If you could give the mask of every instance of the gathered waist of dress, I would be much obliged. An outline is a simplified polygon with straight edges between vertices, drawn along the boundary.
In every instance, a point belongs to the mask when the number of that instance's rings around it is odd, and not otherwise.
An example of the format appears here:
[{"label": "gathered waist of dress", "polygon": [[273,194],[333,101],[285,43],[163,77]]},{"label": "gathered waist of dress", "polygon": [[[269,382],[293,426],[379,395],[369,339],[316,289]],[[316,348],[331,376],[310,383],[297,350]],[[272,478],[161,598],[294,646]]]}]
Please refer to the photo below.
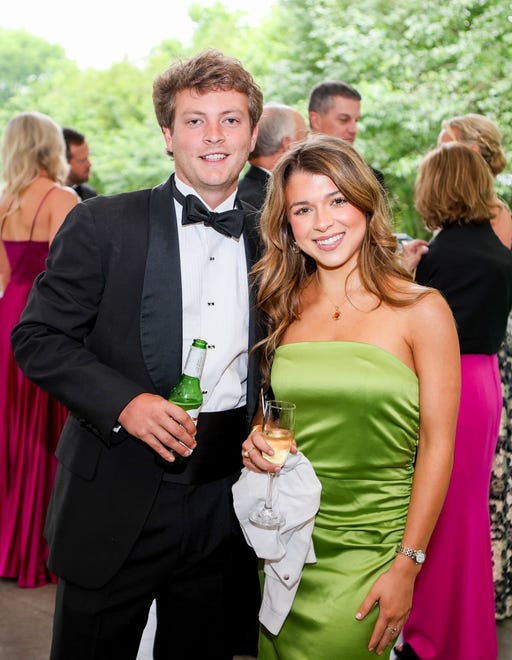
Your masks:
[{"label": "gathered waist of dress", "polygon": [[361,479],[329,479],[318,475],[322,485],[322,501],[318,515],[316,524],[322,527],[341,529],[353,529],[362,532],[382,527],[394,529],[398,523],[403,527],[407,514],[412,488],[412,470],[408,476],[401,472],[395,473],[395,478],[386,480],[375,478],[375,480]]}]

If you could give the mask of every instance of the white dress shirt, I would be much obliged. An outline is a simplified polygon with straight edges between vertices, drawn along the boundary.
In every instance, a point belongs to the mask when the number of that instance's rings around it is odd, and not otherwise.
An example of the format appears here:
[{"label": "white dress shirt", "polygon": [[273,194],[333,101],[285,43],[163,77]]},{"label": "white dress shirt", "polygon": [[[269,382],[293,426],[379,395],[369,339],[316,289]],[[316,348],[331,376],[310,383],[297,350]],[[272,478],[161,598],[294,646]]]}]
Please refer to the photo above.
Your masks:
[{"label": "white dress shirt", "polygon": [[[214,412],[238,408],[246,404],[246,395],[248,352],[249,302],[247,265],[243,238],[227,237],[202,223],[181,225],[182,206],[174,199],[177,220],[182,282],[183,314],[183,365],[186,359],[189,348],[194,338],[204,339],[208,345],[206,359],[201,381],[203,396],[202,412]],[[208,209],[220,212],[234,208],[236,192],[215,209]],[[176,177],[176,186],[183,195],[193,194],[199,197],[196,192]]]}]

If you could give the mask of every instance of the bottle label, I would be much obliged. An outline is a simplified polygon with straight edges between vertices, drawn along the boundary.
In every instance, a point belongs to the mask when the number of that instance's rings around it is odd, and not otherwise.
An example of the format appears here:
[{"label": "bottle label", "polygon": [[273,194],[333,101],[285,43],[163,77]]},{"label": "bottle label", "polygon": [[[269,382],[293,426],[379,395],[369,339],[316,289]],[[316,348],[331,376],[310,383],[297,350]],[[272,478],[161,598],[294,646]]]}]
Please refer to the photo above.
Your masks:
[{"label": "bottle label", "polygon": [[202,373],[203,368],[206,356],[206,350],[202,348],[198,348],[193,346],[190,349],[183,372],[185,375],[196,378],[200,378]]},{"label": "bottle label", "polygon": [[199,408],[194,408],[196,409],[188,410],[186,411],[191,418],[196,424],[197,426],[198,417],[200,410]]},{"label": "bottle label", "polygon": [[197,423],[198,416],[200,411],[200,406],[197,405],[197,399],[195,404],[189,404],[183,401],[175,400],[171,398],[168,400],[173,403],[174,403],[187,412],[194,422]]}]

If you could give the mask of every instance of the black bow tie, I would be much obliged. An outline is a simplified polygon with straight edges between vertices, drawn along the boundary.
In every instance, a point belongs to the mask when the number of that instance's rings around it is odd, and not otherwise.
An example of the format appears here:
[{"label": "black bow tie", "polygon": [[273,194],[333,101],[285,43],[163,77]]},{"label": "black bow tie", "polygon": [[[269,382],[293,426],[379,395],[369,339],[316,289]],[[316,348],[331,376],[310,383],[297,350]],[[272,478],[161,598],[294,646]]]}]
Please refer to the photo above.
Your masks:
[{"label": "black bow tie", "polygon": [[205,226],[211,227],[220,233],[226,236],[232,236],[238,239],[242,233],[244,221],[244,211],[239,209],[234,209],[220,213],[209,211],[201,201],[201,200],[194,195],[188,195],[184,197],[177,188],[173,177],[172,184],[173,194],[177,201],[183,206],[182,219],[182,224],[186,225],[198,222],[203,222]]}]

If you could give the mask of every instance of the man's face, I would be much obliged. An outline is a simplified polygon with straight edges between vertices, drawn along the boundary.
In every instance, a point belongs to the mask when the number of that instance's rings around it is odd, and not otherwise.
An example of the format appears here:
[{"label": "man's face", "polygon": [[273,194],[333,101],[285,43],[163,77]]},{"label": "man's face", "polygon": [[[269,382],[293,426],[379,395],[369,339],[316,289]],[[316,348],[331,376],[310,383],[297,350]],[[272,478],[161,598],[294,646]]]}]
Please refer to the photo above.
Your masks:
[{"label": "man's face", "polygon": [[251,128],[247,96],[234,90],[226,91],[213,91],[203,94],[187,89],[178,93],[176,98],[174,126],[162,128],[168,150],[174,154],[176,176],[189,185],[214,209],[236,190],[239,175],[256,140],[257,130]]},{"label": "man's face", "polygon": [[358,129],[357,123],[361,117],[360,108],[360,101],[339,96],[335,96],[333,105],[326,114],[322,115],[317,112],[310,112],[309,115],[311,128],[315,132],[329,135],[343,139],[351,144],[354,144]]},{"label": "man's face", "polygon": [[70,153],[69,160],[70,170],[68,176],[68,183],[71,185],[75,185],[87,182],[90,176],[91,164],[89,160],[89,148],[87,142],[80,145],[70,145],[69,152]]}]

